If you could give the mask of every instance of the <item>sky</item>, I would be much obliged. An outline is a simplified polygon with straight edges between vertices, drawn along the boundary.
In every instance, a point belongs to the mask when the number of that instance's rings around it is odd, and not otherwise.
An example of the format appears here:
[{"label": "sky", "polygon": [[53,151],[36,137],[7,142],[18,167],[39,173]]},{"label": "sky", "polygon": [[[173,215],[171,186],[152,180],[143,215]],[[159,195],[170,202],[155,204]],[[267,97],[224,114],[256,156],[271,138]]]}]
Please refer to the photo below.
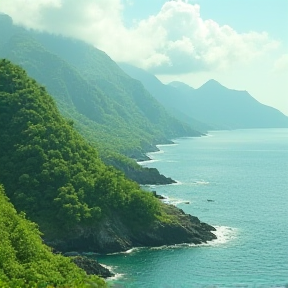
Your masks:
[{"label": "sky", "polygon": [[15,23],[29,28],[72,37],[83,40],[106,52],[112,59],[118,62],[126,62],[146,70],[154,74],[164,83],[168,83],[172,81],[181,81],[195,88],[199,87],[210,79],[214,79],[229,88],[239,90],[246,90],[261,103],[275,107],[288,116],[288,0],[132,0],[0,0],[0,12],[10,15]]}]

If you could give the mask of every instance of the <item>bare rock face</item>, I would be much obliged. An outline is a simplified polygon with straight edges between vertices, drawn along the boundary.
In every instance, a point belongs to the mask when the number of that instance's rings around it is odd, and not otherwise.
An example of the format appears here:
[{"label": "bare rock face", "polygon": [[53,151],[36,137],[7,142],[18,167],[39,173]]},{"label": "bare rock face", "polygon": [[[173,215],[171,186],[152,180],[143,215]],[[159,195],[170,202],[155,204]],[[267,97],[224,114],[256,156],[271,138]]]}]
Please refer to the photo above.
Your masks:
[{"label": "bare rock face", "polygon": [[89,251],[103,254],[110,253],[120,252],[128,250],[134,247],[149,247],[187,243],[200,244],[217,238],[211,231],[217,231],[214,227],[202,222],[196,217],[186,214],[180,209],[172,205],[165,205],[166,212],[170,215],[174,215],[174,220],[165,222],[156,221],[146,227],[133,228],[124,223],[123,219],[115,212],[103,219],[93,228],[86,229],[82,227],[78,227],[78,229],[73,231],[65,238],[55,240],[46,243],[58,250],[62,252],[71,251],[85,252]]}]

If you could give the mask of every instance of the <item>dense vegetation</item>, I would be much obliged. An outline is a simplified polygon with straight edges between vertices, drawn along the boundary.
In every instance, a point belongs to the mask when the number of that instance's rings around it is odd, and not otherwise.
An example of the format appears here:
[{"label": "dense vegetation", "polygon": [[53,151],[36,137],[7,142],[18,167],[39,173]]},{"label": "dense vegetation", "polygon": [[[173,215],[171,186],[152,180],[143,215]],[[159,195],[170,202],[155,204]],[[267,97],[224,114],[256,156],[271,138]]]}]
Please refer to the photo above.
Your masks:
[{"label": "dense vegetation", "polygon": [[59,113],[53,100],[47,93],[45,89],[26,75],[25,71],[6,60],[1,60],[0,65],[0,132],[1,136],[0,149],[0,180],[5,186],[7,195],[18,210],[25,211],[30,219],[40,224],[40,228],[48,235],[57,230],[57,233],[71,231],[78,225],[95,227],[99,219],[111,211],[118,211],[125,221],[133,221],[139,225],[143,224],[147,225],[161,215],[161,209],[158,200],[149,193],[143,192],[136,183],[126,179],[122,173],[110,166],[105,166],[100,159],[96,150],[85,142],[81,136],[72,128],[72,124],[64,119]]},{"label": "dense vegetation", "polygon": [[106,287],[105,282],[101,279],[95,276],[87,276],[85,272],[72,263],[70,259],[58,254],[56,255],[52,253],[50,248],[42,243],[41,235],[36,224],[27,220],[24,213],[18,214],[4,193],[3,186],[0,185],[0,277],[0,287],[10,288],[17,287],[45,287],[49,286],[66,287]]},{"label": "dense vegetation", "polygon": [[[142,84],[127,75],[103,52],[85,43],[62,37],[28,31],[13,25],[8,16],[0,15],[0,27],[1,31],[0,44],[0,57],[8,59],[24,68],[30,76],[37,80],[37,82],[45,86],[50,95],[54,98],[60,111],[65,117],[73,120],[75,128],[92,144],[98,149],[100,157],[108,164],[117,163],[117,168],[122,170],[128,176],[138,181],[148,179],[139,175],[144,170],[140,166],[136,167],[126,158],[119,156],[119,152],[131,158],[142,159],[145,152],[155,150],[155,144],[165,143],[173,137],[199,135],[188,126],[181,123],[169,115],[164,109],[144,88]],[[144,174],[153,174],[153,178],[159,175],[156,171],[149,171],[145,169]],[[111,161],[111,157],[115,157],[115,161]]]}]

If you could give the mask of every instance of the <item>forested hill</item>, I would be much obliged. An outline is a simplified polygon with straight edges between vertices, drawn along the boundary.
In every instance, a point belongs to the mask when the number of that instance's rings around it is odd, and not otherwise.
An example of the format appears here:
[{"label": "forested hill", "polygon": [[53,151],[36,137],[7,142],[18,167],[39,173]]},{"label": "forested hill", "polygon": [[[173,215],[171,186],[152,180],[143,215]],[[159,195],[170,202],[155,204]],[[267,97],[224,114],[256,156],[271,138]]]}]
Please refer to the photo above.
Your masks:
[{"label": "forested hill", "polygon": [[165,110],[147,91],[139,81],[133,79],[122,71],[105,53],[83,42],[57,36],[27,31],[22,28],[13,25],[11,19],[5,15],[0,15],[0,28],[5,27],[5,37],[0,37],[0,57],[11,60],[25,69],[29,75],[46,87],[48,91],[55,100],[64,116],[74,119],[75,127],[90,141],[98,144],[98,148],[103,147],[136,158],[142,153],[155,149],[155,144],[166,142],[172,138],[182,136],[199,136],[200,134],[169,115]]},{"label": "forested hill", "polygon": [[[50,248],[44,245],[40,237],[41,234],[38,229],[36,224],[28,221],[23,213],[17,213],[13,206],[5,195],[2,185],[0,185],[0,277],[0,287],[5,288],[22,287],[20,288],[43,287],[65,287],[76,287],[80,288],[99,287],[106,287],[104,280],[94,276],[88,276],[80,269],[73,264],[70,259],[61,255],[57,255],[53,254]],[[91,285],[88,284],[90,281]]]},{"label": "forested hill", "polygon": [[147,92],[139,81],[134,80],[126,74],[103,52],[83,42],[43,33],[38,33],[13,25],[11,17],[5,15],[0,15],[0,57],[8,59],[24,68],[29,75],[45,86],[47,90],[54,99],[62,115],[74,122],[74,127],[91,143],[98,149],[101,159],[108,165],[112,165],[124,172],[127,177],[141,184],[165,184],[172,183],[172,180],[162,175],[155,169],[144,168],[131,159],[146,160],[146,152],[157,150],[155,144],[169,143],[169,139],[181,136],[200,136],[199,132],[194,131],[189,125],[183,124],[169,115],[161,105]]},{"label": "forested hill", "polygon": [[[3,59],[0,63],[0,124],[1,141],[0,146],[0,182],[4,184],[8,196],[18,210],[26,211],[28,216],[33,220],[39,223],[44,232],[49,232],[51,222],[54,228],[69,230],[79,223],[84,223],[88,225],[97,221],[111,208],[120,209],[124,212],[135,211],[134,219],[139,221],[143,218],[153,219],[157,206],[157,201],[150,194],[140,192],[138,185],[125,179],[122,174],[111,168],[105,166],[100,159],[96,150],[87,144],[73,129],[70,123],[63,119],[59,113],[53,100],[42,86],[38,86],[35,81],[29,78],[23,70]],[[152,202],[145,208],[145,201],[141,202],[141,198]],[[139,202],[140,207],[130,205]]]},{"label": "forested hill", "polygon": [[18,211],[25,211],[30,219],[38,223],[46,241],[59,249],[66,250],[73,249],[101,252],[113,252],[128,249],[134,246],[145,246],[171,244],[187,242],[198,243],[216,238],[210,231],[214,228],[199,221],[184,215],[181,211],[163,204],[149,192],[143,192],[136,183],[126,179],[122,173],[111,167],[106,167],[100,159],[96,150],[86,142],[73,128],[73,123],[66,120],[60,115],[54,101],[47,93],[44,87],[37,84],[35,80],[28,77],[24,70],[6,60],[0,60],[0,133],[1,137],[0,146],[0,182],[4,185],[7,195]]}]

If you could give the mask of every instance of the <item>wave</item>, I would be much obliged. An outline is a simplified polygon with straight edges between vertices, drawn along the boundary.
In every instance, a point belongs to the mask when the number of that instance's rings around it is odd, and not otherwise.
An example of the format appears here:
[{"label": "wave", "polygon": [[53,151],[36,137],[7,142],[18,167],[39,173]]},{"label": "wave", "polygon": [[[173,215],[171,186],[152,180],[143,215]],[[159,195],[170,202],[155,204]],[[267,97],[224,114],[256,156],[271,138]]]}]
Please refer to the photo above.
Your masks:
[{"label": "wave", "polygon": [[193,185],[209,185],[210,183],[210,182],[203,180],[198,180],[191,183]]},{"label": "wave", "polygon": [[[109,277],[105,279],[105,280],[109,282],[112,281],[116,281],[124,277],[125,274],[117,273],[116,273],[111,270],[109,271],[112,271],[114,274],[114,276]],[[107,267],[109,267],[108,265]]]},{"label": "wave", "polygon": [[207,243],[196,244],[190,243],[186,243],[171,245],[164,245],[159,247],[155,247],[147,248],[153,250],[172,249],[192,247],[201,247],[205,246],[214,247],[223,245],[231,241],[237,237],[237,228],[234,228],[226,226],[214,226],[217,230],[212,232],[216,235],[217,239],[212,240],[207,242]]},{"label": "wave", "polygon": [[106,281],[110,282],[111,281],[115,281],[119,280],[119,279],[124,277],[125,274],[120,273],[116,273],[115,270],[117,270],[118,266],[111,266],[100,263],[101,265],[102,266],[107,269],[112,273],[115,275],[107,278],[106,277]]},{"label": "wave", "polygon": [[189,204],[192,202],[184,199],[174,198],[167,197],[169,196],[161,195],[165,198],[161,200],[163,203],[170,204],[176,206],[180,204]]},{"label": "wave", "polygon": [[173,180],[177,182],[176,183],[168,184],[169,185],[182,185],[184,184],[180,181],[176,180]]},{"label": "wave", "polygon": [[216,236],[218,238],[208,242],[209,245],[216,246],[224,244],[236,238],[238,233],[238,229],[236,228],[225,226],[214,226],[216,229],[217,230],[213,232]]},{"label": "wave", "polygon": [[190,186],[201,185],[207,185],[212,184],[208,181],[206,181],[202,179],[201,180],[197,180],[190,182],[182,182],[174,179],[175,182],[176,180],[176,183],[161,185],[157,185],[160,186],[175,185],[184,185],[188,186],[192,185]]},{"label": "wave", "polygon": [[160,149],[159,151],[148,152],[146,155],[149,157],[152,155],[157,154],[163,154],[164,152],[164,151]]},{"label": "wave", "polygon": [[158,162],[159,160],[154,159],[151,159],[143,161],[139,161],[136,163],[142,166],[153,163],[154,162]]},{"label": "wave", "polygon": [[[236,228],[225,226],[214,226],[217,230],[212,232],[216,235],[217,239],[212,240],[205,243],[198,244],[188,243],[177,244],[171,245],[167,245],[152,247],[135,247],[130,249],[126,251],[107,254],[108,255],[116,255],[125,254],[136,253],[141,250],[155,250],[178,249],[188,248],[207,247],[220,247],[235,239],[238,233],[238,229]],[[117,280],[124,277],[126,274],[117,273],[113,272],[119,267],[115,266],[110,266],[99,263],[104,267],[108,269],[115,274],[114,276],[107,278],[108,281]]]},{"label": "wave", "polygon": [[134,247],[125,251],[116,252],[104,254],[110,256],[116,255],[127,254],[129,254],[135,252],[136,252],[141,249],[146,248],[144,247]]},{"label": "wave", "polygon": [[176,143],[172,143],[170,144],[157,144],[156,146],[157,148],[162,147],[173,146],[177,146],[180,144]]}]

